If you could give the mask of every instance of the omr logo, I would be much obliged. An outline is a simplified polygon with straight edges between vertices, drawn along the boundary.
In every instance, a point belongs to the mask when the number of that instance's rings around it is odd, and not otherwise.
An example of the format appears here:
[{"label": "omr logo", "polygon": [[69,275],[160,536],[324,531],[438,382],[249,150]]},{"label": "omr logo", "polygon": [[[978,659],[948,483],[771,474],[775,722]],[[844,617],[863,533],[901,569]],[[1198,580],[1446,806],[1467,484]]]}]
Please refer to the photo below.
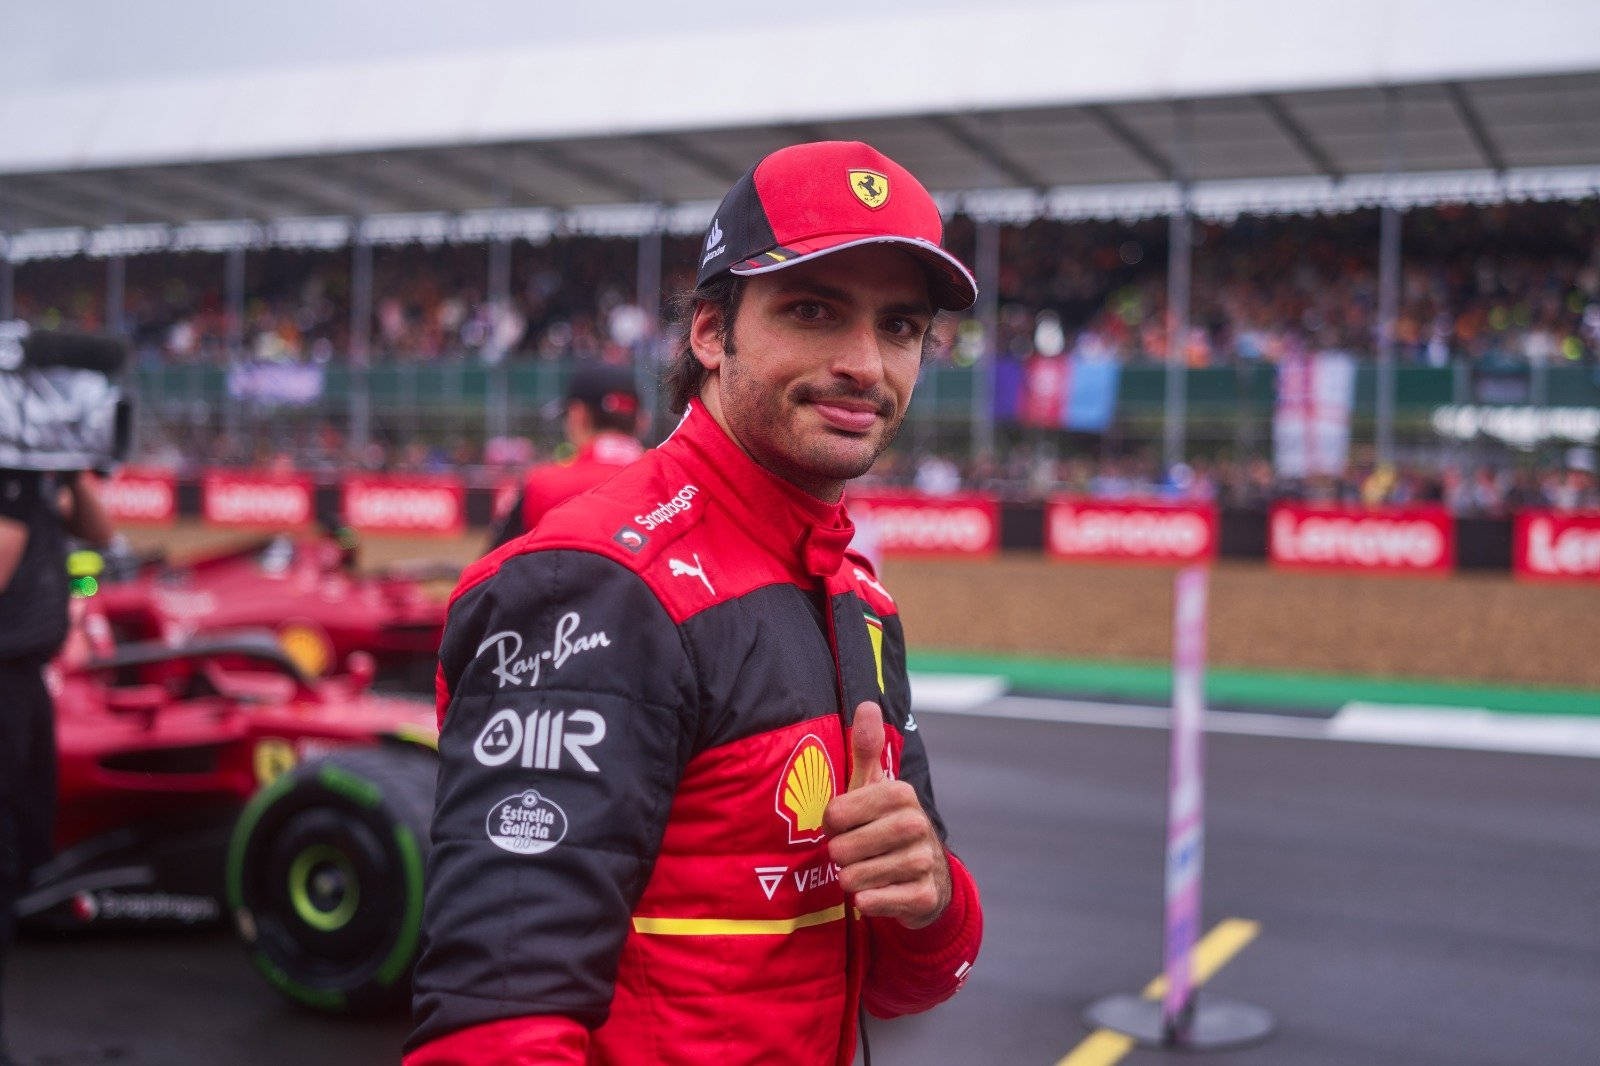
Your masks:
[{"label": "omr logo", "polygon": [[605,719],[594,710],[582,709],[567,711],[534,711],[525,717],[508,708],[496,712],[481,731],[473,746],[474,756],[480,764],[492,767],[502,766],[520,757],[520,765],[526,769],[557,770],[561,768],[564,752],[587,773],[600,773],[600,768],[584,749],[599,744],[606,735]]}]

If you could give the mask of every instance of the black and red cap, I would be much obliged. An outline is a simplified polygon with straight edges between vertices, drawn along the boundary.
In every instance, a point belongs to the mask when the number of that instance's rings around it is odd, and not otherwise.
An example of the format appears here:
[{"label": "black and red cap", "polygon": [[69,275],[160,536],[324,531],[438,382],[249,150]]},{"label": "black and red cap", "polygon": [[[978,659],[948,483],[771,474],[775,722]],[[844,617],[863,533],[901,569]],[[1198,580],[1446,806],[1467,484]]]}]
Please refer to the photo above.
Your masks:
[{"label": "black and red cap", "polygon": [[581,402],[598,412],[620,415],[632,415],[638,411],[640,404],[632,370],[628,367],[599,363],[581,364],[569,380],[566,392],[567,402]]},{"label": "black and red cap", "polygon": [[976,301],[977,287],[970,270],[941,246],[943,223],[933,198],[910,172],[869,145],[859,142],[826,141],[794,145],[771,153],[743,176],[724,197],[707,231],[696,281],[701,286],[725,272],[743,276],[773,272],[847,248],[876,243],[898,244],[918,257],[927,269],[934,303],[943,310],[966,310]]}]

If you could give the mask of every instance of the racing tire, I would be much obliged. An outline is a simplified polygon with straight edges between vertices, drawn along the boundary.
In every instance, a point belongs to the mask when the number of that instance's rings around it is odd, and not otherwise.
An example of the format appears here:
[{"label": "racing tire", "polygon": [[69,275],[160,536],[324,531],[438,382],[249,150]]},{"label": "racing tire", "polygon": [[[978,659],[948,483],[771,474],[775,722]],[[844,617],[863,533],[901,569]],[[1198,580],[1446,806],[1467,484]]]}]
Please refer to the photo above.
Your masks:
[{"label": "racing tire", "polygon": [[232,833],[226,864],[227,899],[234,922],[255,966],[276,989],[297,1002],[328,1013],[376,1013],[410,1005],[410,976],[420,941],[424,877],[438,761],[432,752],[402,744],[341,751],[304,763],[257,793],[241,814]]}]

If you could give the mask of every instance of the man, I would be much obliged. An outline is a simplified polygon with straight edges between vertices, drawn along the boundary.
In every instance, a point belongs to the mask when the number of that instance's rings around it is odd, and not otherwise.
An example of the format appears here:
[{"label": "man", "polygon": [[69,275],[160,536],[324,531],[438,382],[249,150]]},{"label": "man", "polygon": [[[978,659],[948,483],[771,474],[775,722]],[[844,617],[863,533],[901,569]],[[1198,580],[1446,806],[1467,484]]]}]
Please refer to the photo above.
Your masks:
[{"label": "man", "polygon": [[727,194],[707,232],[685,345],[667,383],[674,405],[688,409],[671,438],[600,488],[550,512],[535,532],[469,567],[454,598],[440,656],[441,767],[408,1066],[740,1063],[849,1064],[862,1007],[883,1018],[928,1009],[960,988],[978,952],[983,920],[974,880],[945,848],[924,746],[910,711],[903,638],[894,603],[863,558],[848,551],[853,529],[840,502],[845,481],[866,471],[892,438],[906,411],[934,313],[971,306],[976,292],[969,272],[939,246],[942,222],[929,195],[905,169],[864,144],[830,142],[795,146],[767,156]]},{"label": "man", "polygon": [[605,481],[644,454],[637,437],[640,405],[630,369],[603,364],[581,366],[572,376],[567,391],[564,418],[565,436],[576,452],[568,461],[537,465],[527,472],[523,490],[491,535],[491,550],[533,529],[544,514],[558,504]]},{"label": "man", "polygon": [[[42,670],[66,638],[69,591],[66,564],[67,533],[102,547],[109,542],[112,528],[100,503],[95,476],[86,472],[67,475],[0,469],[0,977],[15,930],[15,907],[34,868],[48,856],[54,819],[55,759],[53,708]],[[0,1027],[0,1066],[11,1064]]]}]

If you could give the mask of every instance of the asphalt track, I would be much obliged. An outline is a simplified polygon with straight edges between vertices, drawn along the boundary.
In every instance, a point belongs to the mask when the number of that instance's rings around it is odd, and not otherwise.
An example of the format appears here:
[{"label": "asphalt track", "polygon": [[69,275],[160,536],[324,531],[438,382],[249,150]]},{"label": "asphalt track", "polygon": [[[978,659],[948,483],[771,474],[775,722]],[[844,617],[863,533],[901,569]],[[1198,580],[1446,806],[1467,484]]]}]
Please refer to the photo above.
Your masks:
[{"label": "asphalt track", "polygon": [[[1213,732],[1207,738],[1206,926],[1236,917],[1259,923],[1259,935],[1229,955],[1202,991],[1266,1007],[1278,1025],[1266,1042],[1251,1048],[1182,1056],[1190,1062],[1294,1066],[1394,1066],[1600,1062],[1600,760]],[[988,921],[984,953],[964,992],[930,1015],[872,1026],[874,1064],[1057,1064],[1078,1048],[1070,1066],[1158,1063],[1171,1055],[1088,1037],[1081,1011],[1100,995],[1140,991],[1157,972],[1167,733],[1159,729],[926,713],[921,718],[954,845],[980,878]],[[8,1030],[22,1062],[66,1066],[97,1063],[349,1066],[395,1062],[405,1023],[327,1020],[285,1005],[256,978],[226,934],[35,941],[22,944],[6,985]]]}]

